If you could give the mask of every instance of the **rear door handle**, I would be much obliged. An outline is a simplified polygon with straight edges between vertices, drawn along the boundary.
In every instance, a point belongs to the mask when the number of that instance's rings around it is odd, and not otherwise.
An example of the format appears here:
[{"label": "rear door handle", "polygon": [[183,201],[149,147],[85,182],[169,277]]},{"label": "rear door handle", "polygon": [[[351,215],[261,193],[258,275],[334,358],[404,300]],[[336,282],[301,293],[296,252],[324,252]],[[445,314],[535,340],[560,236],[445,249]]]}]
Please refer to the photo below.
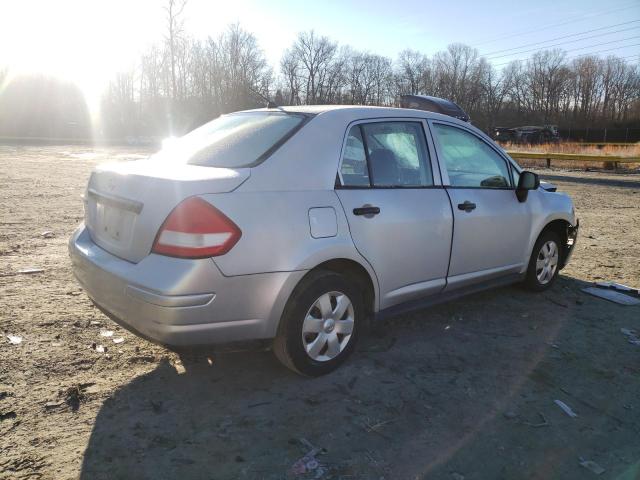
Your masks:
[{"label": "rear door handle", "polygon": [[355,208],[353,210],[353,214],[355,215],[362,216],[360,215],[367,216],[372,216],[376,215],[380,213],[380,209],[379,207],[371,206],[365,206],[361,207]]},{"label": "rear door handle", "polygon": [[470,212],[476,208],[476,204],[468,201],[466,201],[463,203],[458,204],[458,208],[459,210],[463,210],[466,212]]}]

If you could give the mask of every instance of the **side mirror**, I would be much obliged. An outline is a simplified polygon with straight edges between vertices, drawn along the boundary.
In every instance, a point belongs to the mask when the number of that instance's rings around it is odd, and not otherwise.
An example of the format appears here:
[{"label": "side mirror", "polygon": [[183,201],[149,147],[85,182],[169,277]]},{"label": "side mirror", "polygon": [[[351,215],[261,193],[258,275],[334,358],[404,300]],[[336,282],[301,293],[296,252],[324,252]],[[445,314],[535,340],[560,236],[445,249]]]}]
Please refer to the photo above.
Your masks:
[{"label": "side mirror", "polygon": [[520,174],[519,181],[515,192],[519,202],[523,202],[527,200],[529,190],[535,190],[539,187],[540,183],[539,176],[532,172],[526,171],[522,171]]}]

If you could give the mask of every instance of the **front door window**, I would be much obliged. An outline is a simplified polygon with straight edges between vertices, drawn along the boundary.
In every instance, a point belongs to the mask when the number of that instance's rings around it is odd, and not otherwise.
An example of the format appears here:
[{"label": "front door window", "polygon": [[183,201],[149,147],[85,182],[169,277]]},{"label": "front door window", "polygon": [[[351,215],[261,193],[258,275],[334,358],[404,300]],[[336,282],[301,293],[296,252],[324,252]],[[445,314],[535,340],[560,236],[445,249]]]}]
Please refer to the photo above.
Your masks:
[{"label": "front door window", "polygon": [[441,159],[447,170],[451,186],[458,187],[493,188],[511,188],[508,166],[503,158],[482,140],[475,135],[462,129],[444,124],[434,123],[434,136],[439,148]]}]

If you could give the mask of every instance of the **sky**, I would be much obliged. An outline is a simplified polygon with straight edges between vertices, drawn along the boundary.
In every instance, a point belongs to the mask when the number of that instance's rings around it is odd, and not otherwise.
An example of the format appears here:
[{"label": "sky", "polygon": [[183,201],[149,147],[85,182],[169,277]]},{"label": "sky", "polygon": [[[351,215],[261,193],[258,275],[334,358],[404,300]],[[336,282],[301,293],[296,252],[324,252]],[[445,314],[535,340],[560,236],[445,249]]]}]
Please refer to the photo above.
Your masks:
[{"label": "sky", "polygon": [[[354,48],[395,58],[402,49],[411,48],[430,55],[453,43],[465,43],[476,48],[498,67],[511,60],[528,58],[538,48],[569,42],[558,46],[567,50],[569,58],[589,53],[614,54],[636,63],[640,56],[640,0],[541,0],[522,2],[510,0],[479,1],[389,0],[268,0],[189,0],[184,13],[185,30],[195,38],[217,37],[230,23],[237,23],[255,35],[269,62],[276,70],[283,50],[290,46],[299,32],[314,29],[317,33]],[[131,67],[145,48],[163,39],[165,23],[163,7],[166,0],[0,0],[0,65],[9,65],[17,71],[41,71],[71,78],[79,83],[96,89],[116,71]]]}]

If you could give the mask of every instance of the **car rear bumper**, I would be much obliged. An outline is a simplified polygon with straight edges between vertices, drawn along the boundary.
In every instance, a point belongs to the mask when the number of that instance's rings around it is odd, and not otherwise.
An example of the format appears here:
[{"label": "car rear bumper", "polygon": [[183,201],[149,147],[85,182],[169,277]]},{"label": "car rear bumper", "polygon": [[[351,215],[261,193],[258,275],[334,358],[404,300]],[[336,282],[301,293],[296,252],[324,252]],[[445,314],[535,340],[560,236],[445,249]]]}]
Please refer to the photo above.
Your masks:
[{"label": "car rear bumper", "polygon": [[69,240],[69,251],[75,276],[95,304],[110,317],[128,329],[152,341],[171,346],[191,346],[270,338],[275,336],[280,316],[290,293],[303,275],[305,271],[267,273],[227,277],[222,274],[211,259],[181,259],[151,254],[138,263],[132,263],[114,256],[94,243],[86,229],[82,225]]}]

